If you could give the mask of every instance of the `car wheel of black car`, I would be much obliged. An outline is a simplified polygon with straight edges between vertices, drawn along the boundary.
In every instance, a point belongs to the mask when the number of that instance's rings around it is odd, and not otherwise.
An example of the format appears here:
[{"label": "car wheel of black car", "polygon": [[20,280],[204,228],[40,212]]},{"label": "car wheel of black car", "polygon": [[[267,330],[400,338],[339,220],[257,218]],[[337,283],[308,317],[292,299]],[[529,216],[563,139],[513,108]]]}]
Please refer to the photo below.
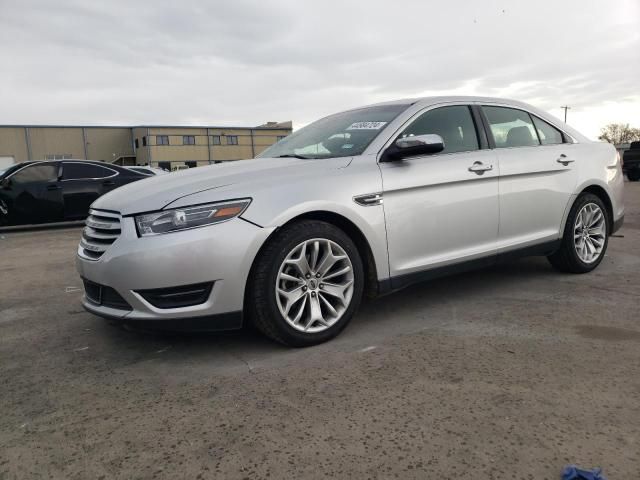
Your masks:
[{"label": "car wheel of black car", "polygon": [[364,287],[364,272],[362,260],[355,244],[343,231],[331,224],[320,221],[304,220],[292,224],[277,232],[261,252],[250,274],[246,307],[255,326],[268,337],[283,344],[296,347],[309,346],[324,342],[334,337],[344,329],[355,313],[360,303]]},{"label": "car wheel of black car", "polygon": [[0,226],[7,226],[9,223],[9,211],[8,206],[4,200],[0,199]]},{"label": "car wheel of black car", "polygon": [[630,182],[631,181],[635,181],[633,182],[640,180],[640,169],[635,169],[627,172],[627,176]]},{"label": "car wheel of black car", "polygon": [[602,200],[596,195],[589,193],[583,193],[577,198],[568,215],[560,249],[548,257],[551,264],[559,271],[571,273],[587,273],[596,268],[605,256],[608,243],[609,221],[606,208]]}]

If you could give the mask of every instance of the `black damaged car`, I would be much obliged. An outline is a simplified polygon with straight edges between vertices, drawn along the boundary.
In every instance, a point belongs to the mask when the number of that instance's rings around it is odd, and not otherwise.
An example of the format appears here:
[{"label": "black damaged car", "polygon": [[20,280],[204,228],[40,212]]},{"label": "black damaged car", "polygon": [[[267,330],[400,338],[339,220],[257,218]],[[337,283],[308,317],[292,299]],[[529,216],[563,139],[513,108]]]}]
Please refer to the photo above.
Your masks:
[{"label": "black damaged car", "polygon": [[89,207],[93,201],[102,195],[120,186],[149,177],[140,173],[115,165],[86,160],[59,160],[57,161],[35,161],[16,164],[0,172],[0,226],[36,224],[78,220],[84,219],[88,215]]}]

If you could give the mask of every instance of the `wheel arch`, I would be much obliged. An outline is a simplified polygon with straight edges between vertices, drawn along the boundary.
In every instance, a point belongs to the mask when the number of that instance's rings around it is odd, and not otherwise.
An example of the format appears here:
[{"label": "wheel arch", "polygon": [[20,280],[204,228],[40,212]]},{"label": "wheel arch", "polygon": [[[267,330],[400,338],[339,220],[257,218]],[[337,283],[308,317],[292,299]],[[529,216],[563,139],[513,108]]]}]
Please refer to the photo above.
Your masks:
[{"label": "wheel arch", "polygon": [[[370,244],[363,232],[355,223],[346,217],[338,213],[325,210],[315,210],[300,214],[291,218],[274,230],[264,242],[253,259],[249,272],[249,279],[251,276],[251,272],[255,267],[263,251],[278,231],[297,221],[304,220],[313,220],[322,221],[331,224],[345,232],[354,242],[362,260],[363,265],[365,272],[365,287],[364,291],[366,295],[372,297],[378,295],[378,273],[374,255]],[[245,297],[244,301],[246,306],[248,292],[249,288],[245,288]]]},{"label": "wheel arch", "polygon": [[610,232],[613,226],[614,219],[613,204],[609,195],[606,190],[602,187],[596,184],[592,184],[583,189],[580,194],[586,193],[590,193],[600,198],[605,205],[607,217],[607,231]]}]

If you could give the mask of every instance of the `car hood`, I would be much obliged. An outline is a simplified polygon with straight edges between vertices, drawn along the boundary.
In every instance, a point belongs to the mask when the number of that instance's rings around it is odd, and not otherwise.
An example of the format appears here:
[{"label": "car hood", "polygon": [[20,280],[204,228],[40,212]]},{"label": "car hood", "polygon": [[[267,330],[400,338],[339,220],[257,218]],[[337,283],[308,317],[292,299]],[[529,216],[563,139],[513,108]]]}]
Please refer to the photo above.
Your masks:
[{"label": "car hood", "polygon": [[[343,168],[348,165],[352,157],[344,157],[329,159],[263,158],[228,162],[184,170],[166,175],[152,177],[131,183],[106,194],[99,198],[92,204],[91,208],[115,211],[125,215],[160,210],[179,199],[198,193],[241,184],[245,187],[241,190],[246,193],[248,184],[263,182],[281,182],[289,177],[303,175],[317,175],[320,170]],[[229,198],[233,198],[233,193],[226,188]]]}]

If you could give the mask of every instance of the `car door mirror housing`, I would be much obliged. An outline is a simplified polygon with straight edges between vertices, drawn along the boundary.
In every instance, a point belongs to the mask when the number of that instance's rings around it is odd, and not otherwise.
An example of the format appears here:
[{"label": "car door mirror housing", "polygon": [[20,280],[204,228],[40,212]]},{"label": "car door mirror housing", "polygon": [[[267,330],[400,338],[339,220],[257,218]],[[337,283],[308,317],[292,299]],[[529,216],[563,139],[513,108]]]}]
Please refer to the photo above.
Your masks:
[{"label": "car door mirror housing", "polygon": [[394,161],[409,157],[421,155],[426,155],[438,153],[445,149],[444,139],[440,135],[434,134],[425,134],[398,138],[385,152],[382,161]]}]

